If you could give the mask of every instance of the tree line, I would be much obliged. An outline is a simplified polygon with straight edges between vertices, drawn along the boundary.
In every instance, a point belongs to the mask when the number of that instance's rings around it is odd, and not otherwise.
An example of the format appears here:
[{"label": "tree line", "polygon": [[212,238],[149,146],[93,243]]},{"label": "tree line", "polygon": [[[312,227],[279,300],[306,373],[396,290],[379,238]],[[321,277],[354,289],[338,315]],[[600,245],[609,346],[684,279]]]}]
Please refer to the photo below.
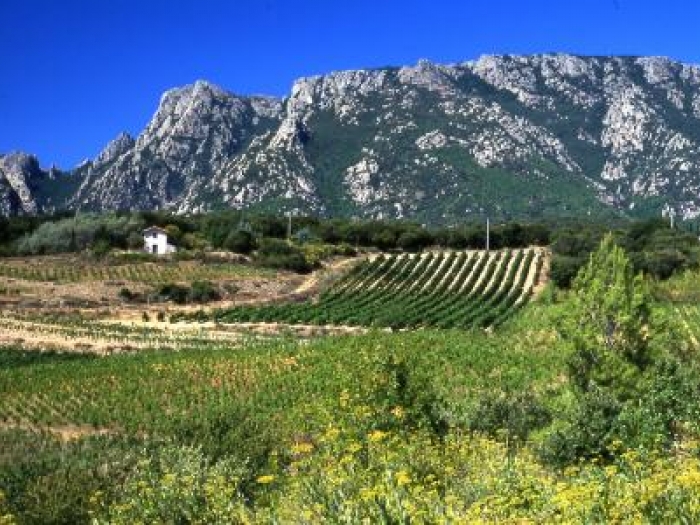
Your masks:
[{"label": "tree line", "polygon": [[[208,250],[224,250],[246,255],[254,253],[263,265],[299,271],[310,271],[318,259],[318,250],[310,258],[308,246],[328,246],[328,254],[350,254],[359,249],[418,251],[431,247],[443,249],[485,249],[487,242],[486,224],[482,221],[468,220],[461,224],[441,227],[428,227],[412,221],[334,218],[330,219],[306,216],[287,217],[278,215],[228,210],[194,215],[178,215],[163,211],[119,212],[102,214],[82,213],[62,213],[54,216],[0,218],[0,256],[90,252],[99,255],[114,249],[140,250],[143,245],[142,230],[149,225],[166,228],[172,242],[184,253],[203,253]],[[587,219],[579,221],[513,222],[491,225],[488,245],[493,249],[550,245],[553,253],[551,277],[558,286],[567,287],[606,233],[612,229],[617,243],[626,250],[635,269],[662,280],[681,270],[697,267],[700,262],[699,242],[695,234],[683,227],[672,229],[667,221],[656,219],[610,223]]]}]

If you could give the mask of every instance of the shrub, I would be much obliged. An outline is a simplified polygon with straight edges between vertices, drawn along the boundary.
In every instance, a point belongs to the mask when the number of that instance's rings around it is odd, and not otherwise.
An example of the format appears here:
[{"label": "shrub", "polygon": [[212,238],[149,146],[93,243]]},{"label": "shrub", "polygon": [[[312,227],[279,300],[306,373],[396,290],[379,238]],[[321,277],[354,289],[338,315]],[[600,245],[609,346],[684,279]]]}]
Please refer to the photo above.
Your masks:
[{"label": "shrub", "polygon": [[661,349],[667,355],[662,360],[653,350],[657,327],[651,316],[651,300],[647,285],[641,276],[634,276],[632,265],[622,249],[614,244],[609,234],[575,279],[571,301],[559,326],[562,339],[571,345],[571,354],[568,361],[568,372],[573,403],[556,430],[551,433],[545,444],[543,457],[557,463],[570,463],[580,459],[596,457],[610,458],[613,442],[619,441],[628,446],[656,446],[671,439],[681,421],[692,421],[697,418],[698,410],[697,397],[700,387],[697,380],[681,374],[681,368],[670,356],[669,349]]},{"label": "shrub", "polygon": [[619,439],[628,447],[650,449],[657,445],[670,446],[672,442],[681,440],[686,432],[697,433],[700,417],[700,374],[696,366],[671,357],[665,357],[654,366],[653,370],[645,379],[642,389],[643,395],[634,403],[627,403],[620,414],[618,426]]},{"label": "shrub", "polygon": [[414,252],[419,251],[432,244],[433,239],[429,232],[423,229],[417,229],[415,230],[410,230],[405,232],[400,235],[397,241],[397,245],[404,250]]},{"label": "shrub", "polygon": [[553,283],[562,288],[570,288],[571,284],[579,271],[586,263],[587,259],[583,257],[573,257],[564,255],[554,254],[552,258],[550,273],[550,277]]},{"label": "shrub", "polygon": [[[411,430],[420,429],[426,429],[436,436],[442,438],[447,434],[450,424],[448,419],[444,401],[430,374],[426,373],[417,362],[407,360],[393,355],[390,355],[378,362],[377,381],[374,392],[374,403],[377,410],[379,428],[388,429],[394,427],[399,423],[401,427]],[[398,420],[393,415],[397,408],[404,415]]]},{"label": "shrub", "polygon": [[91,248],[91,254],[96,257],[101,258],[106,256],[110,252],[111,248],[110,244],[107,240],[101,239],[96,242]]},{"label": "shrub", "polygon": [[213,284],[209,281],[194,281],[188,293],[188,297],[191,302],[202,303],[219,300],[221,296],[219,292]]},{"label": "shrub", "polygon": [[169,224],[165,227],[169,242],[176,246],[180,246],[183,234],[179,227],[177,225]]},{"label": "shrub", "polygon": [[308,261],[300,249],[286,241],[269,238],[261,241],[255,260],[258,265],[271,268],[284,269],[294,271],[298,273],[308,273],[313,269],[313,265]]},{"label": "shrub", "polygon": [[207,523],[218,524],[247,522],[245,500],[241,491],[241,481],[246,474],[246,467],[228,460],[212,462],[198,448],[169,445],[153,451],[138,463],[124,484],[116,501],[105,502],[97,512],[95,523],[127,524],[140,523]]},{"label": "shrub", "polygon": [[542,428],[551,422],[551,415],[546,407],[529,391],[514,393],[488,393],[481,398],[472,413],[468,423],[470,430],[497,437],[502,431],[506,433],[509,443],[524,443],[531,431]]},{"label": "shrub", "polygon": [[541,458],[550,464],[563,465],[571,464],[583,459],[609,459],[614,449],[613,443],[617,441],[618,437],[617,433],[618,417],[622,410],[622,405],[609,391],[596,388],[579,395],[575,404],[564,418],[546,438],[541,451]]},{"label": "shrub", "polygon": [[[129,444],[125,441],[104,437],[91,437],[69,442],[63,442],[48,434],[15,430],[3,430],[4,434],[0,437],[3,447],[0,456],[0,525],[27,524],[69,524],[90,522],[90,514],[93,509],[92,494],[99,493],[109,495],[133,464],[133,457]],[[5,517],[11,513],[15,520],[9,520]]]},{"label": "shrub", "polygon": [[189,290],[187,287],[173,283],[167,283],[160,286],[158,290],[158,295],[166,300],[170,300],[178,304],[184,304],[187,302],[189,295]]},{"label": "shrub", "polygon": [[99,215],[91,214],[81,214],[71,218],[65,218],[52,222],[44,222],[31,233],[24,236],[18,241],[18,251],[23,254],[63,253],[68,252],[82,251],[98,244],[112,248],[126,248],[131,233],[140,233],[144,225],[141,219],[135,216],[122,216],[114,214]]},{"label": "shrub", "polygon": [[133,231],[128,235],[127,240],[127,248],[131,250],[144,250],[144,241],[143,234],[137,231]]},{"label": "shrub", "polygon": [[126,301],[130,301],[134,299],[135,295],[129,288],[125,287],[121,288],[118,294],[119,298],[120,298]]},{"label": "shrub", "polygon": [[241,289],[239,285],[235,283],[231,282],[226,282],[222,285],[227,294],[232,295],[233,295],[237,294],[240,290]]},{"label": "shrub", "polygon": [[237,230],[230,233],[226,238],[224,242],[223,247],[227,250],[243,254],[247,254],[253,251],[256,246],[255,238],[251,232],[243,230]]}]

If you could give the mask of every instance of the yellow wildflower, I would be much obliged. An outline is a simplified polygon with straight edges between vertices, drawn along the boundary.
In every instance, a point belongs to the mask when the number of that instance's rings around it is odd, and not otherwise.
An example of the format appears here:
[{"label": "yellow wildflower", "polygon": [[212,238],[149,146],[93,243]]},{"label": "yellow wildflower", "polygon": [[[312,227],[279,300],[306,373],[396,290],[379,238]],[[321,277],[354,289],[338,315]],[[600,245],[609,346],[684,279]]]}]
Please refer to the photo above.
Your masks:
[{"label": "yellow wildflower", "polygon": [[368,501],[373,499],[377,496],[377,492],[375,489],[371,488],[364,487],[360,489],[360,498],[364,501]]},{"label": "yellow wildflower", "polygon": [[291,448],[292,453],[297,455],[310,453],[314,448],[313,444],[309,442],[301,442],[299,443],[295,443]]},{"label": "yellow wildflower", "polygon": [[257,481],[258,484],[267,484],[271,483],[275,480],[275,476],[273,475],[263,475],[258,477],[256,481]]},{"label": "yellow wildflower", "polygon": [[384,439],[388,434],[387,432],[384,432],[380,430],[375,430],[368,435],[369,440],[372,442],[378,442]]},{"label": "yellow wildflower", "polygon": [[359,443],[355,441],[354,441],[349,444],[348,449],[352,454],[356,453],[362,449],[362,445]]},{"label": "yellow wildflower", "polygon": [[403,470],[397,473],[395,477],[398,486],[403,486],[409,484],[411,481],[410,475],[405,471]]}]

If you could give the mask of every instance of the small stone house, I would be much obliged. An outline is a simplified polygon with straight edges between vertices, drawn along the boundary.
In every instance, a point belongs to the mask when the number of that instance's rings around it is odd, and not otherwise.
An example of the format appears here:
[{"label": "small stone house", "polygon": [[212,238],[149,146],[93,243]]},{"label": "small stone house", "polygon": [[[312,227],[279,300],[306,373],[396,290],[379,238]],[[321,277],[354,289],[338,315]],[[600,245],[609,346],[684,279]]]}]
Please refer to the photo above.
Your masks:
[{"label": "small stone house", "polygon": [[169,243],[167,231],[158,227],[153,226],[143,230],[144,242],[144,250],[148,253],[159,255],[164,255],[176,252],[176,247]]}]

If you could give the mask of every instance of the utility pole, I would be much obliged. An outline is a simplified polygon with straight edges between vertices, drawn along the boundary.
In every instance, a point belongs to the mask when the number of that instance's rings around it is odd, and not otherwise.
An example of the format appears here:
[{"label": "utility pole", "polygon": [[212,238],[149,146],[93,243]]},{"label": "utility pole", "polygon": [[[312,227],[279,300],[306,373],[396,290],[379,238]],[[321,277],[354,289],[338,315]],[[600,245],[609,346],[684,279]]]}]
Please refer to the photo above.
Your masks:
[{"label": "utility pole", "polygon": [[487,215],[486,222],[486,251],[489,252],[490,250],[490,220],[488,216]]},{"label": "utility pole", "polygon": [[287,212],[288,221],[287,230],[287,239],[291,241],[292,229],[292,215],[290,210],[289,212]]},{"label": "utility pole", "polygon": [[669,210],[670,224],[671,229],[674,229],[675,223],[675,219],[676,213],[674,209],[672,208]]}]

